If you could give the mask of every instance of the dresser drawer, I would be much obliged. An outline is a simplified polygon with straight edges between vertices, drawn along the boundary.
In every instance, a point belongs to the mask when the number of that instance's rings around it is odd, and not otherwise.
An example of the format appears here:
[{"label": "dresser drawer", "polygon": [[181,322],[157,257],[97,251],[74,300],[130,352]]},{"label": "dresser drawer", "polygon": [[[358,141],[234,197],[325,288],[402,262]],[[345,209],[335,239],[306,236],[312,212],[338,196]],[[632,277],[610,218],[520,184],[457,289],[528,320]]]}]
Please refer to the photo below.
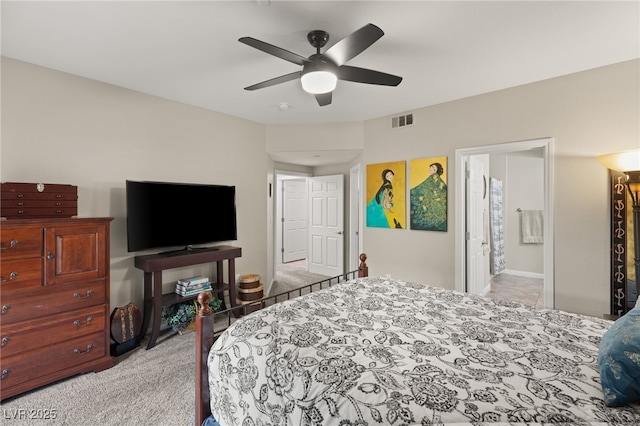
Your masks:
[{"label": "dresser drawer", "polygon": [[24,217],[29,218],[44,217],[42,218],[61,217],[70,217],[77,216],[77,207],[73,206],[65,207],[67,206],[59,207],[54,206],[46,207],[17,207],[3,206],[2,211],[2,216],[15,219]]},{"label": "dresser drawer", "polygon": [[52,199],[50,200],[28,199],[20,199],[11,199],[10,200],[2,199],[3,208],[57,208],[66,207],[77,208],[77,200]]},{"label": "dresser drawer", "polygon": [[34,379],[39,378],[58,371],[106,356],[106,343],[104,333],[95,333],[31,351],[0,358],[0,369],[2,373],[1,388],[3,389]]},{"label": "dresser drawer", "polygon": [[12,260],[3,260],[0,264],[0,291],[4,292],[12,290],[33,287],[38,287],[42,286],[43,275],[42,272],[42,258],[28,258],[30,259]]},{"label": "dresser drawer", "polygon": [[105,278],[87,282],[76,282],[50,287],[45,286],[40,290],[20,290],[3,292],[2,297],[0,323],[4,325],[48,315],[59,314],[68,311],[104,304],[107,299],[106,294],[106,283]]},{"label": "dresser drawer", "polygon": [[11,203],[14,201],[26,200],[27,201],[54,201],[58,200],[71,201],[77,201],[78,197],[75,192],[63,192],[59,191],[55,192],[43,192],[41,193],[33,191],[32,192],[26,191],[6,191],[2,190],[1,197],[2,202]]},{"label": "dresser drawer", "polygon": [[33,257],[38,257],[42,256],[43,250],[44,232],[43,227],[14,227],[7,226],[7,222],[1,222],[2,231],[0,235],[0,255],[3,261],[10,259]]},{"label": "dresser drawer", "polygon": [[0,356],[5,357],[62,341],[97,332],[104,332],[106,324],[106,309],[103,304],[95,307],[83,309],[33,321],[26,321],[2,326],[0,338]]}]

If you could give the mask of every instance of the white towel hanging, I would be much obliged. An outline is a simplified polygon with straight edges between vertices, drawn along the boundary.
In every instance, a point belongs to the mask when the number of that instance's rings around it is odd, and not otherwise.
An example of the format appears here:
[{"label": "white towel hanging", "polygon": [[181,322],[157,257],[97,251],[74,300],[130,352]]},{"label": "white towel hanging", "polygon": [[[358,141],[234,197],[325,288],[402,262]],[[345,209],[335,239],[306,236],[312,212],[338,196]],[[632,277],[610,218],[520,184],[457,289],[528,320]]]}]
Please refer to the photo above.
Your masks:
[{"label": "white towel hanging", "polygon": [[522,243],[529,244],[538,244],[544,242],[543,233],[543,212],[540,210],[521,210],[521,231]]}]

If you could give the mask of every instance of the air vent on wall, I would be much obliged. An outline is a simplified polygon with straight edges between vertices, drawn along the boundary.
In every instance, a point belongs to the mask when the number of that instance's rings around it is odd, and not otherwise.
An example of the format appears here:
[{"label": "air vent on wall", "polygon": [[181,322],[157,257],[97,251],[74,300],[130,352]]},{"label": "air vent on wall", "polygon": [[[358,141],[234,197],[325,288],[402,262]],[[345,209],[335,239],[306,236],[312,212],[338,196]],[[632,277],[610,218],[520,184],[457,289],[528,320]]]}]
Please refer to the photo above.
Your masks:
[{"label": "air vent on wall", "polygon": [[391,127],[393,128],[397,128],[411,126],[413,125],[413,115],[414,114],[410,113],[409,114],[392,117],[391,122]]}]

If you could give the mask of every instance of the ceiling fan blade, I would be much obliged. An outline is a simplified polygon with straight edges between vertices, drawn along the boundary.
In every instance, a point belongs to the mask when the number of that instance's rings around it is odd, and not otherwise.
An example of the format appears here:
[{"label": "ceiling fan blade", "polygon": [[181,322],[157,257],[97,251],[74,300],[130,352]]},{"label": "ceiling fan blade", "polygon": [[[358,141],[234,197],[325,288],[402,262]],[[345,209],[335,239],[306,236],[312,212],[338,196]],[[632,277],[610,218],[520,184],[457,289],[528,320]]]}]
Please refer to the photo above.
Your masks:
[{"label": "ceiling fan blade", "polygon": [[390,86],[397,86],[402,81],[402,77],[397,76],[373,70],[350,66],[343,65],[337,69],[337,77],[342,80],[370,84]]},{"label": "ceiling fan blade", "polygon": [[339,66],[342,65],[362,52],[384,35],[384,32],[378,27],[372,24],[368,24],[355,31],[338,42],[325,51],[323,55],[329,58]]},{"label": "ceiling fan blade", "polygon": [[251,37],[241,37],[238,41],[247,45],[255,48],[264,52],[280,58],[298,65],[304,65],[310,61],[307,58],[281,48],[256,39]]},{"label": "ceiling fan blade", "polygon": [[301,71],[297,71],[292,73],[273,78],[250,86],[243,88],[246,90],[250,91],[268,87],[289,81],[299,78],[301,75]]},{"label": "ceiling fan blade", "polygon": [[316,94],[315,97],[320,107],[321,106],[325,106],[331,104],[332,100],[332,92],[327,92],[329,93],[320,94]]}]

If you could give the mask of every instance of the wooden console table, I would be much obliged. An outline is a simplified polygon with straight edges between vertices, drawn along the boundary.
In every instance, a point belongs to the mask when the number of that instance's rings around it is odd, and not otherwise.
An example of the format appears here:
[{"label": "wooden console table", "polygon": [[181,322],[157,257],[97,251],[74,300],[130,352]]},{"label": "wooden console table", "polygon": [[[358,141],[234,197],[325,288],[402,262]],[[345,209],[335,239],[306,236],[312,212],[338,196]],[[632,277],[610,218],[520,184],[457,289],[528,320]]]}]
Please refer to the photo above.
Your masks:
[{"label": "wooden console table", "polygon": [[[151,320],[152,332],[146,349],[154,347],[158,338],[160,329],[162,308],[197,298],[197,294],[183,297],[175,293],[162,294],[162,274],[164,270],[206,263],[217,262],[217,268],[216,282],[212,284],[212,293],[222,295],[221,300],[224,308],[224,301],[223,292],[228,290],[231,307],[237,306],[235,279],[235,258],[241,257],[241,248],[230,246],[217,246],[210,249],[190,251],[177,254],[160,254],[136,256],[134,263],[135,267],[144,271],[144,300],[142,328],[138,340],[143,341]],[[223,266],[225,259],[228,263],[228,283],[223,283]]]}]

